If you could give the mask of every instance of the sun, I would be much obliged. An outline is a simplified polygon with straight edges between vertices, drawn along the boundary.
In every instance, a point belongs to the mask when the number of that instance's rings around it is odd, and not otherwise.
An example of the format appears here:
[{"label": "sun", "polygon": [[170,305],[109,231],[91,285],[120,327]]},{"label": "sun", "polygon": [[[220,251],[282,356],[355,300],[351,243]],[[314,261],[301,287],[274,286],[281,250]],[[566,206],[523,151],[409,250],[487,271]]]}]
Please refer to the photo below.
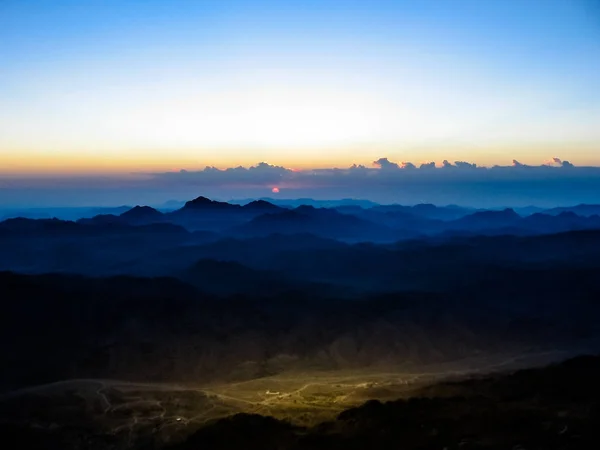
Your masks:
[{"label": "sun", "polygon": [[278,187],[273,187],[272,189],[272,193],[279,193],[280,191]]}]

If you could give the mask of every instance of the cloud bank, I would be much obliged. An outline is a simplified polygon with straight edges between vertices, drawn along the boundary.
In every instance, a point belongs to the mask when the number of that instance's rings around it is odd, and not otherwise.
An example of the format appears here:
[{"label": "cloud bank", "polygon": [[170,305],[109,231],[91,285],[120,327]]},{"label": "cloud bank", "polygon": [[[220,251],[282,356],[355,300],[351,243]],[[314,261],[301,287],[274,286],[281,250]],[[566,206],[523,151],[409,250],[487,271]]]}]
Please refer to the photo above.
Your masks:
[{"label": "cloud bank", "polygon": [[13,179],[8,182],[0,177],[0,205],[6,204],[6,196],[10,195],[21,204],[43,199],[45,203],[111,204],[134,203],[156,204],[170,199],[185,200],[202,194],[223,200],[269,196],[276,187],[278,197],[287,198],[310,197],[318,199],[347,198],[362,198],[384,203],[413,203],[456,204],[486,207],[535,205],[550,206],[583,203],[600,203],[600,167],[577,167],[568,161],[555,157],[539,165],[529,165],[513,160],[511,165],[483,167],[471,162],[444,160],[440,165],[433,162],[414,163],[407,161],[394,161],[382,156],[368,165],[354,165],[344,168],[329,168],[296,170],[263,162],[250,167],[241,166],[223,169],[208,166],[201,170],[183,170],[169,172],[137,174],[130,177],[114,178],[36,180]]}]

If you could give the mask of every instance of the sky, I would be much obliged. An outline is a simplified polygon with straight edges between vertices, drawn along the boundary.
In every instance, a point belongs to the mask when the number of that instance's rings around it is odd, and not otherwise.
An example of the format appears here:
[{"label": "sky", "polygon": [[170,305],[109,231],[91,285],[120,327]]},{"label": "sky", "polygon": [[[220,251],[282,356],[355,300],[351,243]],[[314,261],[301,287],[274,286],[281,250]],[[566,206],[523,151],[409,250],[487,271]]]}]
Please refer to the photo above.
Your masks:
[{"label": "sky", "polygon": [[[420,165],[425,162],[464,161],[490,168],[496,165],[512,166],[513,158],[526,165],[543,165],[556,156],[578,166],[600,166],[600,2],[596,0],[273,0],[48,0],[0,0],[0,204],[22,204],[36,200],[32,189],[55,189],[54,203],[71,198],[88,180],[111,189],[143,179],[147,190],[163,173],[198,172],[208,166],[220,169],[255,166],[260,162],[305,172],[363,165],[377,170],[380,158]],[[209,186],[222,196],[244,194],[242,185],[230,193],[216,182]]]}]

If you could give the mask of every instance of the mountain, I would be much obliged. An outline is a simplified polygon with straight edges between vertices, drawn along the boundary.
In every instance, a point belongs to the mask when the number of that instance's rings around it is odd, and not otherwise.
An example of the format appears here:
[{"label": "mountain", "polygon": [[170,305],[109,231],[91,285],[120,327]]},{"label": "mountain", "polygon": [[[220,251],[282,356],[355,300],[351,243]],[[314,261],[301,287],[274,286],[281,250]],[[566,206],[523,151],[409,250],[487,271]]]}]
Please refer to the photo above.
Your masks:
[{"label": "mountain", "polygon": [[165,214],[165,219],[182,226],[191,231],[206,231],[219,232],[246,221],[248,213],[244,211],[240,205],[236,205],[225,202],[214,201],[202,196],[184,203],[186,204],[181,208]]},{"label": "mountain", "polygon": [[184,206],[185,202],[184,201],[174,200],[169,200],[159,205],[155,205],[157,209],[161,210],[164,212],[172,211],[176,209],[178,209]]},{"label": "mountain", "polygon": [[119,216],[112,214],[101,214],[90,218],[82,218],[77,220],[77,224],[90,225],[101,225],[120,224],[124,223],[123,219]]},{"label": "mountain", "polygon": [[3,250],[0,254],[0,270],[12,270],[27,273],[64,272],[94,275],[124,273],[129,273],[136,268],[135,262],[137,258],[143,259],[146,266],[152,262],[147,255],[164,248],[168,248],[196,241],[196,237],[177,225],[169,223],[159,223],[135,226],[126,224],[119,218],[114,222],[112,217],[103,224],[98,218],[95,222],[74,222],[57,220],[11,219],[0,223],[0,245]]},{"label": "mountain", "polygon": [[545,214],[556,215],[566,212],[574,213],[580,216],[585,216],[600,215],[600,205],[586,204],[575,205],[577,206],[565,207],[560,207],[549,209],[543,211]]},{"label": "mountain", "polygon": [[309,233],[318,236],[349,240],[369,240],[378,241],[395,239],[396,235],[390,228],[350,215],[343,214],[333,209],[317,208],[310,206],[304,205],[291,210],[269,214],[263,214],[232,230],[234,233],[247,236],[264,236],[277,233],[288,234]]},{"label": "mountain", "polygon": [[[187,202],[179,209],[164,213],[147,206],[137,206],[126,211],[119,216],[104,214],[88,219],[79,219],[78,223],[89,225],[112,225],[120,223],[134,225],[158,223],[170,223],[181,226],[192,232],[204,232],[234,235],[263,236],[272,233],[296,234],[308,233],[326,237],[348,240],[372,240],[380,242],[418,238],[424,236],[442,235],[448,237],[472,234],[508,234],[519,235],[549,233],[573,230],[598,228],[600,224],[594,215],[580,217],[571,211],[548,213],[536,213],[522,217],[512,209],[496,210],[474,210],[453,205],[440,207],[430,204],[420,204],[412,206],[396,205],[375,205],[369,207],[359,201],[342,200],[333,202],[334,206],[327,208],[312,206],[327,201],[314,201],[310,199],[299,199],[294,202],[307,202],[294,208],[280,206],[264,199],[250,201],[242,205],[216,201],[201,196]],[[593,211],[593,205],[579,205],[588,213]],[[270,217],[259,218],[265,214]],[[285,214],[292,211],[297,214]]]},{"label": "mountain", "polygon": [[480,211],[463,217],[447,224],[448,229],[471,231],[481,231],[486,229],[503,228],[514,226],[518,224],[521,218],[513,209],[509,208],[501,211]]},{"label": "mountain", "polygon": [[519,215],[523,216],[527,216],[532,215],[538,213],[543,213],[545,212],[545,208],[538,207],[531,205],[530,206],[522,207],[515,207],[514,209]]},{"label": "mountain", "polygon": [[226,202],[221,202],[209,199],[202,196],[200,196],[192,200],[187,201],[183,207],[175,212],[180,212],[203,211],[228,211],[239,210],[241,207],[238,205],[231,204]]},{"label": "mountain", "polygon": [[596,215],[590,216],[580,216],[572,212],[562,212],[557,215],[553,215],[540,213],[533,214],[530,216],[523,218],[520,227],[529,229],[538,233],[555,233],[575,230],[594,229],[600,229],[600,217]]},{"label": "mountain", "polygon": [[166,218],[164,214],[153,208],[148,206],[136,206],[125,211],[118,216],[111,214],[102,214],[89,218],[84,218],[77,220],[77,223],[88,225],[104,225],[113,224],[140,225],[164,222]]},{"label": "mountain", "polygon": [[600,216],[581,217],[571,212],[563,212],[557,215],[537,213],[522,218],[510,208],[502,211],[482,211],[455,221],[446,223],[441,231],[449,236],[457,233],[486,234],[528,235],[551,234],[579,230],[600,229]]},{"label": "mountain", "polygon": [[54,236],[76,237],[81,236],[127,234],[170,233],[189,234],[183,227],[170,223],[157,223],[135,226],[124,223],[119,217],[110,215],[101,215],[91,219],[81,219],[76,222],[57,219],[28,219],[22,218],[10,219],[0,222],[0,235],[19,236],[25,236],[37,238],[50,238]]},{"label": "mountain", "polygon": [[285,274],[276,272],[252,269],[239,263],[230,261],[219,261],[207,259],[203,259],[198,261],[181,273],[179,277],[204,292],[220,295],[242,294],[249,295],[259,295],[268,297],[292,290],[295,286],[287,278]]},{"label": "mountain", "polygon": [[467,215],[471,214],[476,210],[469,208],[465,208],[454,205],[444,206],[437,206],[430,204],[418,204],[413,206],[395,205],[381,205],[372,207],[371,211],[382,213],[403,213],[427,219],[449,221],[459,219]]},{"label": "mountain", "polygon": [[7,208],[9,209],[0,208],[0,220],[20,217],[34,219],[46,219],[57,218],[63,220],[68,220],[75,221],[81,218],[90,218],[100,214],[105,215],[118,215],[132,207],[126,206],[119,206],[117,207],[51,207],[29,208]]},{"label": "mountain", "polygon": [[56,233],[76,233],[85,229],[73,221],[66,221],[55,218],[49,219],[40,219],[14,218],[0,222],[0,232],[4,233],[15,234]]},{"label": "mountain", "polygon": [[364,209],[355,207],[343,207],[335,209],[345,214],[352,215],[371,222],[386,226],[393,229],[398,230],[397,239],[415,238],[423,234],[436,233],[445,226],[445,222],[437,219],[431,219],[414,213],[409,209],[388,210],[377,208]]},{"label": "mountain", "polygon": [[152,207],[146,206],[135,206],[135,207],[123,213],[119,216],[125,223],[132,224],[144,224],[155,223],[160,222],[164,220],[164,215],[160,212]]},{"label": "mountain", "polygon": [[342,206],[359,206],[365,208],[370,208],[379,204],[368,200],[345,198],[347,199],[331,200],[318,200],[310,198],[284,199],[279,199],[267,197],[264,197],[259,199],[248,199],[232,200],[231,203],[241,204],[243,205],[251,202],[255,200],[263,200],[281,207],[290,208],[294,208],[299,206],[306,205],[323,208],[336,208]]},{"label": "mountain", "polygon": [[242,206],[243,211],[250,211],[260,213],[276,212],[281,211],[285,208],[280,207],[269,202],[264,200],[256,200]]}]

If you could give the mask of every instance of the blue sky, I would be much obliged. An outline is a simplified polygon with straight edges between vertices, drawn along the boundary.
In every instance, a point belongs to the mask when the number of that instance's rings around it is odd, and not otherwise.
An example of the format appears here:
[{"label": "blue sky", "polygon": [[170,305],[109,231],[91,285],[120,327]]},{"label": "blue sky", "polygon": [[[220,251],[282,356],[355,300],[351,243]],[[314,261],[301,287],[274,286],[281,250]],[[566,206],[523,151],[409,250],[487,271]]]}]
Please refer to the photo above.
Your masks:
[{"label": "blue sky", "polygon": [[[580,166],[600,166],[600,4],[597,0],[306,0],[270,1],[250,0],[30,1],[2,0],[0,4],[0,179],[4,186],[25,178],[39,183],[62,177],[104,176],[124,178],[143,174],[217,167],[248,167],[260,161],[300,170],[367,165],[384,156],[398,162],[469,161],[483,166],[510,165],[513,158],[533,166],[558,156]],[[0,197],[10,195],[9,189],[0,187]]]},{"label": "blue sky", "polygon": [[597,148],[600,136],[600,8],[595,0],[535,0],[263,1],[241,0],[193,1],[2,1],[0,7],[0,161],[5,172],[71,171],[196,168],[206,165],[230,166],[264,161],[307,168],[366,162],[384,154],[393,158],[422,161],[449,158],[477,160],[481,164],[503,163],[515,157],[534,163],[557,153],[583,164],[600,164]]}]

